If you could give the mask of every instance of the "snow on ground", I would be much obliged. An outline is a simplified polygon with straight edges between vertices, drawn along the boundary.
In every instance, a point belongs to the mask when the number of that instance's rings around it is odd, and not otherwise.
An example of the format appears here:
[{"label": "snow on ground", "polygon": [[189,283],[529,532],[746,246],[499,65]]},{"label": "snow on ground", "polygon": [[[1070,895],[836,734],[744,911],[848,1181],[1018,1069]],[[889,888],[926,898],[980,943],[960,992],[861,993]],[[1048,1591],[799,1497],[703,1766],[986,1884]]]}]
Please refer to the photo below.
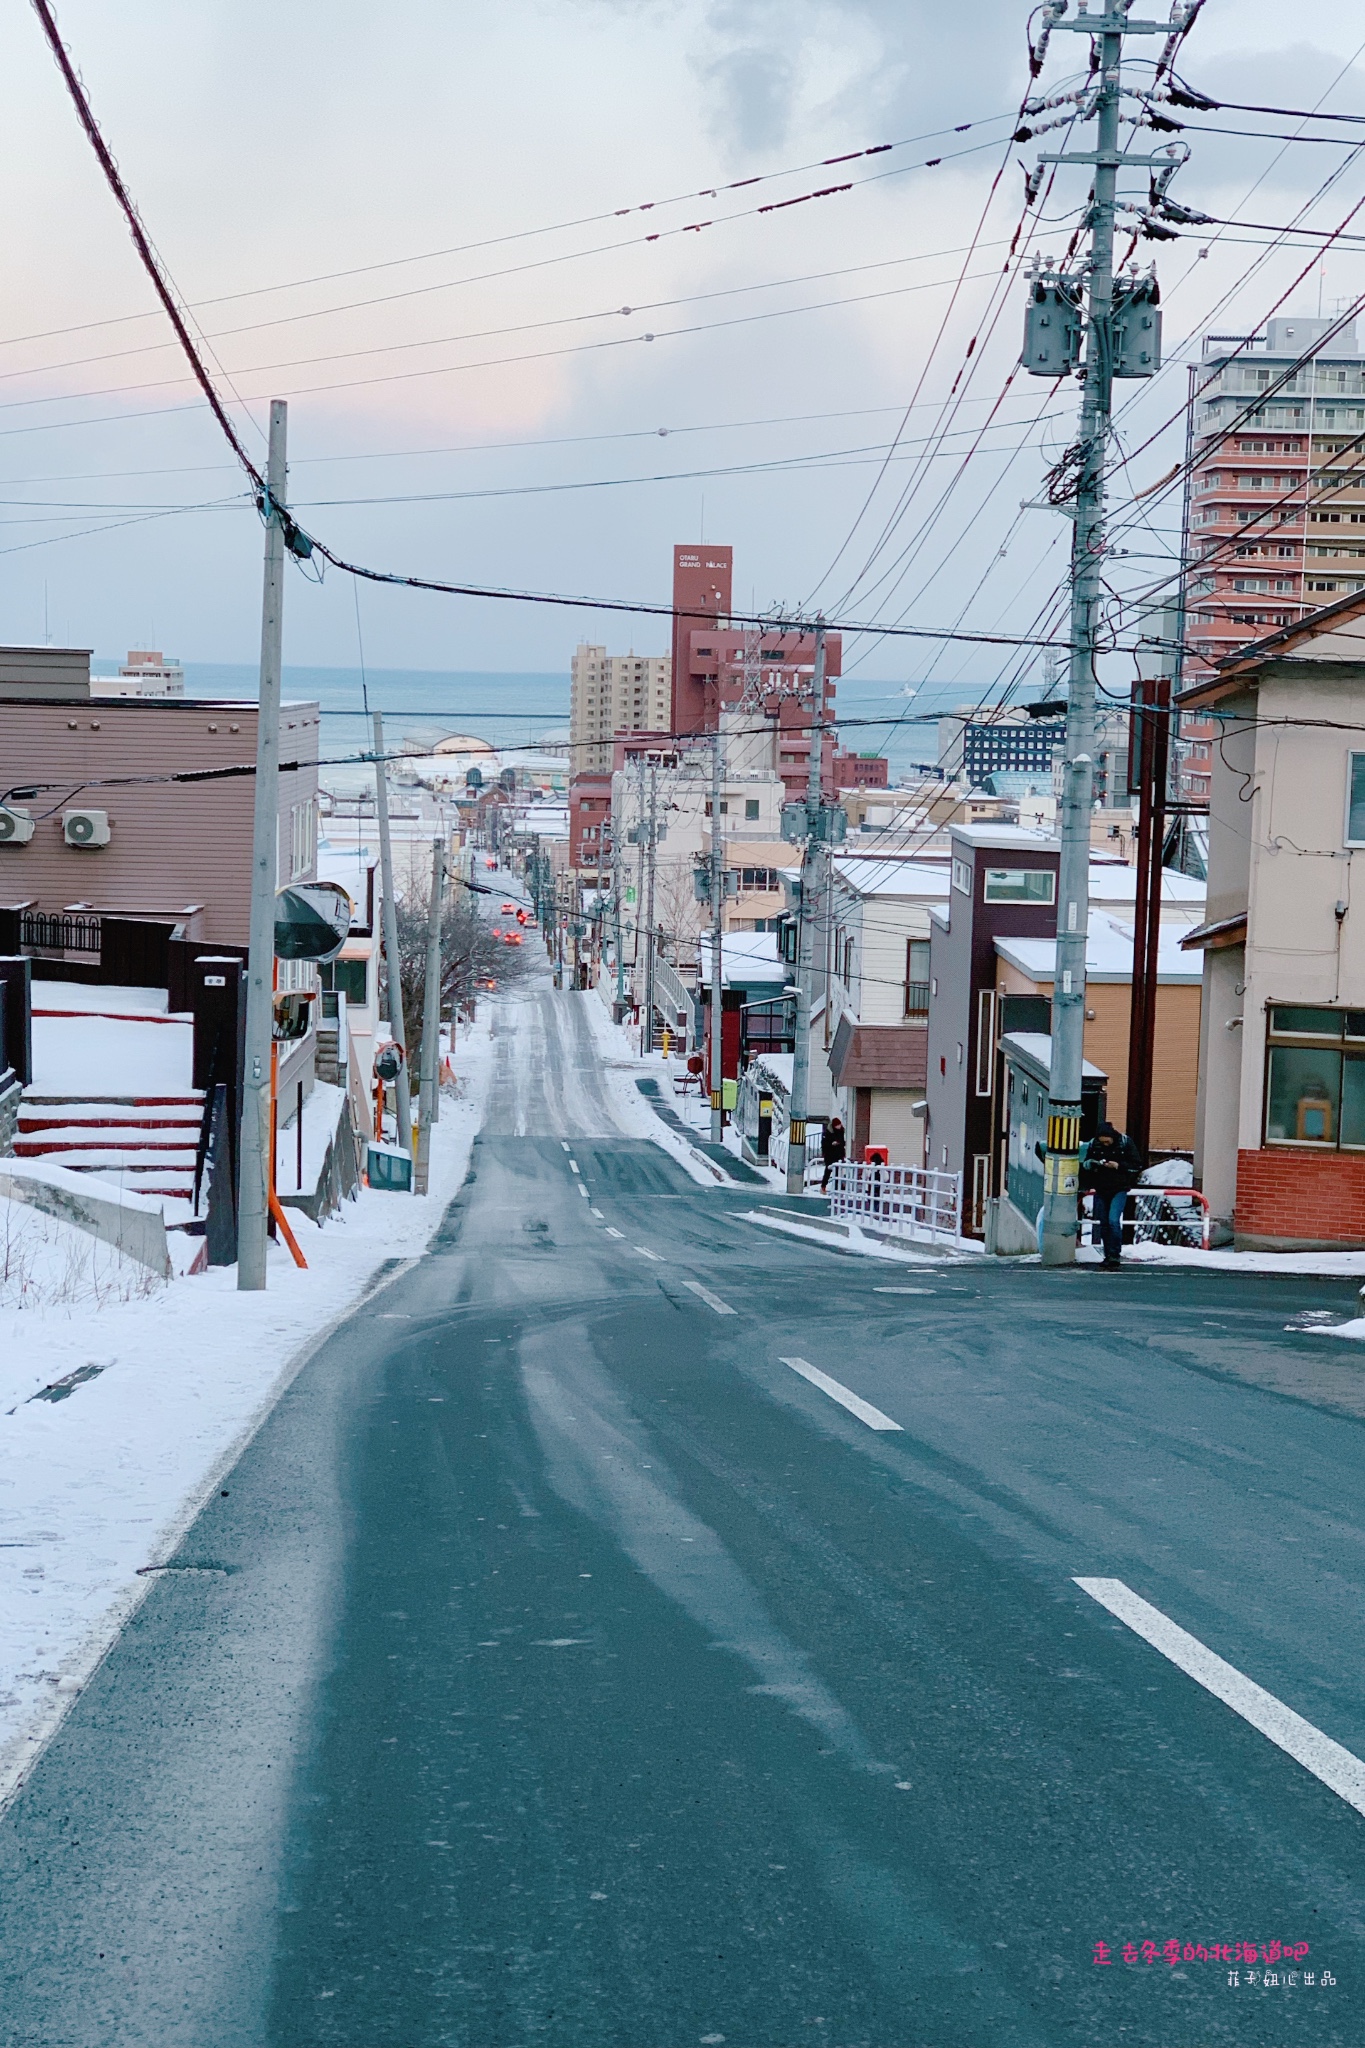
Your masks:
[{"label": "snow on ground", "polygon": [[772,1212],[749,1211],[743,1219],[838,1253],[919,1265],[969,1262],[974,1257],[984,1255],[984,1248],[978,1241],[961,1239],[939,1240],[906,1238],[892,1243],[865,1234],[851,1221],[846,1222],[847,1236],[802,1220],[798,1215],[779,1215]]},{"label": "snow on ground", "polygon": [[1144,1243],[1124,1248],[1124,1258],[1138,1262],[1193,1266],[1234,1274],[1238,1272],[1276,1274],[1286,1276],[1357,1277],[1365,1281],[1365,1251],[1312,1251],[1292,1252],[1209,1250]]},{"label": "snow on ground", "polygon": [[0,1311],[54,1309],[64,1316],[85,1315],[114,1303],[149,1299],[167,1285],[145,1265],[83,1230],[21,1202],[0,1198]]},{"label": "snow on ground", "polygon": [[661,1101],[685,1117],[684,1097],[674,1095],[670,1065],[659,1056],[641,1056],[638,1049],[638,1030],[613,1023],[604,997],[592,990],[584,994],[584,1010],[601,1055],[603,1084],[623,1129],[654,1142],[676,1159],[696,1182],[709,1188],[732,1185],[727,1176],[696,1150],[684,1135],[665,1124],[636,1085],[637,1078],[650,1077],[658,1084]]},{"label": "snow on ground", "polygon": [[125,988],[99,988],[59,982],[33,982],[33,1076],[29,1091],[36,1095],[186,1095],[192,1090],[192,1022],[166,1016],[166,991]]},{"label": "snow on ground", "polygon": [[238,1294],[235,1267],[179,1280],[146,1297],[53,1307],[0,1308],[0,1801],[7,1799],[151,1581],[138,1568],[164,1559],[304,1359],[305,1349],[353,1305],[382,1261],[419,1255],[465,1176],[492,1065],[486,1019],[462,1036],[455,1065],[465,1093],[443,1099],[432,1147],[431,1192],[425,1199],[366,1190],[320,1230],[297,1212],[290,1218],[310,1268],[299,1272],[282,1246],[272,1248],[267,1291]]}]

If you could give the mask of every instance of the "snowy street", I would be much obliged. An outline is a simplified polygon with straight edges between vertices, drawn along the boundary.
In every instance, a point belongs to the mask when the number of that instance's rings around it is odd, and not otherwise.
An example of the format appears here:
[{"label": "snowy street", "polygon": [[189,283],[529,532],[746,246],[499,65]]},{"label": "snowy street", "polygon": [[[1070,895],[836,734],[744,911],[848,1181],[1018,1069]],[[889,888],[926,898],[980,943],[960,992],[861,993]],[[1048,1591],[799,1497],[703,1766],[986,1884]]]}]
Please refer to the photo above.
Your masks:
[{"label": "snowy street", "polygon": [[[1359,1352],[1285,1325],[1354,1307],[1354,1280],[1151,1265],[1118,1275],[920,1254],[862,1259],[751,1221],[755,1187],[716,1173],[636,1087],[644,1071],[594,993],[555,993],[542,974],[490,1005],[488,1038],[465,1045],[471,1095],[441,1122],[441,1187],[422,1207],[377,1195],[306,1241],[314,1267],[242,1302],[218,1275],[110,1311],[55,1355],[60,1374],[103,1368],[60,1400],[30,1402],[38,1375],[6,1345],[6,1506],[21,1532],[3,1614],[7,1710],[32,1743],[40,1688],[64,1715],[0,1825],[3,2038],[24,2048],[491,2042],[967,2043],[1352,2041],[1362,1826],[1329,1752],[1365,1756],[1359,1532],[1339,1507],[1359,1486]],[[1307,1765],[1076,1581],[1120,1584],[1310,1725],[1319,1741]],[[1309,1995],[1247,2003],[1208,1960],[1096,1968],[1095,1944],[1307,1942],[1322,1977]]]}]

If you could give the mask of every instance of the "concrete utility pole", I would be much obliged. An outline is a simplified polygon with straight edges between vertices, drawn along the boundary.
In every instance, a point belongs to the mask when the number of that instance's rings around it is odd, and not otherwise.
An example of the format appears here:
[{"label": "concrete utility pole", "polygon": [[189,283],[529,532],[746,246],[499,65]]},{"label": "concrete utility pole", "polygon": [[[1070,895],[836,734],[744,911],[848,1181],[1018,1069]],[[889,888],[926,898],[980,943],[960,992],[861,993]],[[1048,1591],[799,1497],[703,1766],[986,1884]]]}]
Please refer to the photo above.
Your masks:
[{"label": "concrete utility pole", "polygon": [[275,899],[278,877],[278,784],[285,540],[282,519],[286,490],[287,405],[281,400],[271,404],[268,448],[265,547],[251,886],[244,1088],[241,1119],[238,1241],[238,1290],[264,1290],[267,1278],[269,1153],[273,1141],[270,1097],[273,1020]]},{"label": "concrete utility pole", "polygon": [[655,968],[655,888],[657,846],[658,762],[652,758],[649,764],[649,807],[646,843],[647,873],[644,925],[646,937],[645,990],[642,1050],[647,1053],[653,1050],[654,1038],[653,1023]]},{"label": "concrete utility pole", "polygon": [[711,857],[710,866],[712,927],[711,958],[710,1068],[711,1088],[711,1142],[722,1143],[724,1126],[723,1061],[723,980],[724,850],[721,822],[723,759],[723,738],[718,725],[712,736]]},{"label": "concrete utility pole", "polygon": [[809,1084],[812,955],[821,841],[822,771],[826,653],[825,626],[817,624],[806,811],[806,832],[801,871],[801,894],[798,909],[798,951],[795,1036],[788,1140],[787,1193],[800,1195],[804,1190]]},{"label": "concrete utility pole", "polygon": [[625,811],[623,784],[619,808],[613,801],[612,822],[612,852],[616,993],[612,1020],[619,1023],[624,1015],[625,1001],[625,969],[623,949],[623,923],[622,910],[623,872],[621,856],[621,843]]},{"label": "concrete utility pole", "polygon": [[1118,168],[1162,165],[1170,176],[1171,159],[1121,154],[1119,143],[1122,44],[1125,33],[1171,34],[1171,25],[1127,21],[1130,0],[1109,0],[1104,10],[1068,21],[1052,18],[1051,31],[1066,30],[1090,36],[1099,68],[1085,105],[1097,120],[1096,149],[1042,157],[1039,161],[1093,165],[1083,381],[1071,565],[1070,665],[1060,837],[1055,974],[1052,1003],[1051,1053],[1041,1255],[1045,1265],[1074,1264],[1077,1235],[1091,820],[1093,798],[1097,637],[1105,546],[1104,487],[1114,368],[1114,219]]},{"label": "concrete utility pole", "polygon": [[431,1126],[439,1119],[439,1047],[441,992],[441,929],[444,904],[445,844],[443,835],[433,842],[433,867],[427,938],[419,1107],[419,1136],[414,1178],[415,1193],[428,1193]]},{"label": "concrete utility pole", "polygon": [[377,822],[380,842],[384,942],[387,970],[390,1029],[394,1043],[404,1052],[395,1085],[398,1127],[397,1142],[401,1150],[412,1157],[412,1130],[410,1089],[394,887],[386,769],[381,712],[377,709],[373,714]]}]

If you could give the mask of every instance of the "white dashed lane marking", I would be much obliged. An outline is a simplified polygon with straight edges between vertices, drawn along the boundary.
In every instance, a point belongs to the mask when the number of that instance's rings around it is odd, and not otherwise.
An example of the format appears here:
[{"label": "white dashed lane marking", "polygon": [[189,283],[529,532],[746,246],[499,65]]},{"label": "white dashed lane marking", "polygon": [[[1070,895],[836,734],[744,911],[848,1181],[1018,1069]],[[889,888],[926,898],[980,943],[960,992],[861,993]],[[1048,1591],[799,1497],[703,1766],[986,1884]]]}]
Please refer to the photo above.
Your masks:
[{"label": "white dashed lane marking", "polygon": [[696,1280],[686,1280],[683,1284],[719,1315],[736,1315],[736,1310]]},{"label": "white dashed lane marking", "polygon": [[1365,1814],[1365,1763],[1229,1664],[1117,1579],[1075,1578],[1074,1583],[1188,1675],[1274,1743],[1360,1813]]},{"label": "white dashed lane marking", "polygon": [[615,1239],[624,1241],[624,1233],[617,1229],[611,1226],[607,1226],[607,1235]]},{"label": "white dashed lane marking", "polygon": [[902,1426],[802,1358],[796,1357],[784,1357],[780,1361],[822,1391],[873,1430],[884,1432],[901,1432]]},{"label": "white dashed lane marking", "polygon": [[636,1245],[634,1248],[636,1252],[650,1260],[656,1262],[663,1262],[660,1255],[645,1247]]}]

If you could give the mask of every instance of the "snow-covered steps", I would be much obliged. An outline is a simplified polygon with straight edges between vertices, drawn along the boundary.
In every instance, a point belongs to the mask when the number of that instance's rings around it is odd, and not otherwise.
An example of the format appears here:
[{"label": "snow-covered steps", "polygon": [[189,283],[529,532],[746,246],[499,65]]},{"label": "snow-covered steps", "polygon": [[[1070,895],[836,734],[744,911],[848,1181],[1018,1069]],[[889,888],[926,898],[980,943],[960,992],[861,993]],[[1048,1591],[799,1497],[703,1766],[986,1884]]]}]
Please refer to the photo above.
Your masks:
[{"label": "snow-covered steps", "polygon": [[203,1112],[202,1091],[182,1095],[148,1096],[64,1096],[26,1093],[21,1100],[15,1146],[16,1157],[45,1160],[143,1193],[189,1200],[192,1195],[195,1160]]}]

